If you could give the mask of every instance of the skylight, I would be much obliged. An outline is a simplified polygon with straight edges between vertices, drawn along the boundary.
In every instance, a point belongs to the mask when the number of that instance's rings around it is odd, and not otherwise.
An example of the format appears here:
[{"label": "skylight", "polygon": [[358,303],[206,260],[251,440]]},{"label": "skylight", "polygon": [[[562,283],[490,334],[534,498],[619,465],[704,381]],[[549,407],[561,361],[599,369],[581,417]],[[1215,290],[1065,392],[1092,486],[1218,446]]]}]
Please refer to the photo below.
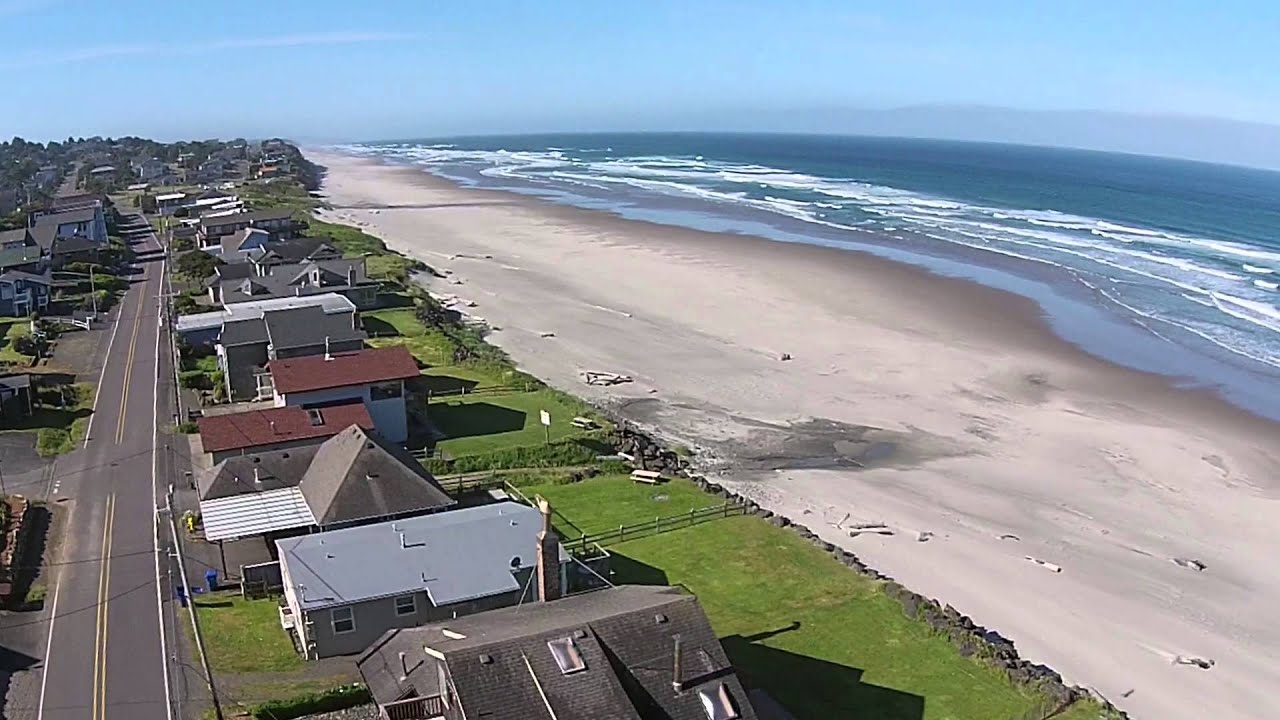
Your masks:
[{"label": "skylight", "polygon": [[321,411],[318,409],[308,409],[307,412],[311,426],[319,426],[324,424],[324,420]]},{"label": "skylight", "polygon": [[735,720],[741,717],[736,708],[725,684],[721,683],[714,688],[704,688],[697,691],[708,720]]},{"label": "skylight", "polygon": [[587,667],[572,638],[566,637],[548,641],[547,644],[562,674],[566,675],[581,671]]}]

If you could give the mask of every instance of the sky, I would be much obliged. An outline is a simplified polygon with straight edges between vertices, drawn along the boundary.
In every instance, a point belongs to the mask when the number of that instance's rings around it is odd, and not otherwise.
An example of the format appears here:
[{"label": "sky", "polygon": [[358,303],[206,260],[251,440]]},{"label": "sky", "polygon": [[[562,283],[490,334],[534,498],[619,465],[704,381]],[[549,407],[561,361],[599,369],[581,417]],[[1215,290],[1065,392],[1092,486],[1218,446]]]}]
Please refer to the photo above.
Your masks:
[{"label": "sky", "polygon": [[1034,0],[899,0],[891,4],[844,0],[647,0],[632,2],[589,0],[222,0],[212,3],[136,0],[0,0],[0,77],[0,135],[42,140],[77,136],[134,134],[158,138],[284,136],[305,140],[365,140],[512,132],[693,129],[742,126],[744,118],[768,117],[778,131],[807,112],[927,105],[982,105],[1034,110],[1100,110],[1162,115],[1199,115],[1280,124],[1280,4],[1270,0],[1075,0],[1063,3]]}]

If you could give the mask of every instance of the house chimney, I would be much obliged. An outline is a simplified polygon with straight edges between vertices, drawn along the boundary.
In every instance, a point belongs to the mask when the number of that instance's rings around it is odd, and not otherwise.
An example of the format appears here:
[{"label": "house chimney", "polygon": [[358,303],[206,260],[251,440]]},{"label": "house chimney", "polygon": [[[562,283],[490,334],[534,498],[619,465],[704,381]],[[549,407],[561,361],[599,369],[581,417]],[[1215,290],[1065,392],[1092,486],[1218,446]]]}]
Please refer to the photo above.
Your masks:
[{"label": "house chimney", "polygon": [[330,337],[326,334],[325,341],[325,352],[324,359],[327,361],[333,360],[330,351]]},{"label": "house chimney", "polygon": [[399,657],[401,665],[402,671],[401,680],[407,678],[409,671],[407,661],[407,657],[405,652],[399,652]]},{"label": "house chimney", "polygon": [[675,634],[674,639],[673,674],[672,687],[678,693],[682,691],[683,687],[682,678],[682,643],[680,634]]},{"label": "house chimney", "polygon": [[348,267],[347,276],[347,286],[355,286],[356,282],[357,274],[356,267],[354,264]]},{"label": "house chimney", "polygon": [[538,498],[538,508],[542,516],[542,527],[537,536],[537,549],[536,566],[538,593],[538,600],[545,602],[559,598],[561,593],[560,576],[559,547],[558,538],[551,528],[551,507],[544,498]]}]

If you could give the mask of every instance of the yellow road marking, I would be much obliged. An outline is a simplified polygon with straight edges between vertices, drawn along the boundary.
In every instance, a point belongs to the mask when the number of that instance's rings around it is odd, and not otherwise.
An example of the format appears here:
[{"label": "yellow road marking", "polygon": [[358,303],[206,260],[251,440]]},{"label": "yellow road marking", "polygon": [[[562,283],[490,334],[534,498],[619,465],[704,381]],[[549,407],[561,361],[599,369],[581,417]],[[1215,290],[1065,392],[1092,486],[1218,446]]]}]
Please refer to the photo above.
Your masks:
[{"label": "yellow road marking", "polygon": [[101,720],[105,718],[106,704],[106,669],[107,629],[109,598],[111,546],[114,522],[115,496],[112,494],[107,497],[100,567],[100,577],[97,608],[97,625],[95,644],[92,720]]},{"label": "yellow road marking", "polygon": [[134,363],[137,339],[141,323],[141,318],[145,303],[145,295],[141,295],[138,302],[129,350],[125,366],[119,414],[118,426],[116,440],[117,444],[122,443],[124,438],[127,414],[127,404],[131,380],[131,370]]}]

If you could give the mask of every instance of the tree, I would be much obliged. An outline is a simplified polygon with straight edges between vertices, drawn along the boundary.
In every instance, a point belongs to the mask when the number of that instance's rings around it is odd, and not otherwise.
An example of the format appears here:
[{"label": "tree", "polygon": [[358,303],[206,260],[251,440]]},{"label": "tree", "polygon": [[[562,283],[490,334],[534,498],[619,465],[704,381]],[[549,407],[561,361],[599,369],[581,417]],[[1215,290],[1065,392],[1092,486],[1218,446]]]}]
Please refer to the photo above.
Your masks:
[{"label": "tree", "polygon": [[215,268],[225,263],[203,251],[192,251],[180,257],[175,264],[178,273],[190,279],[197,280],[202,280],[214,274]]}]

